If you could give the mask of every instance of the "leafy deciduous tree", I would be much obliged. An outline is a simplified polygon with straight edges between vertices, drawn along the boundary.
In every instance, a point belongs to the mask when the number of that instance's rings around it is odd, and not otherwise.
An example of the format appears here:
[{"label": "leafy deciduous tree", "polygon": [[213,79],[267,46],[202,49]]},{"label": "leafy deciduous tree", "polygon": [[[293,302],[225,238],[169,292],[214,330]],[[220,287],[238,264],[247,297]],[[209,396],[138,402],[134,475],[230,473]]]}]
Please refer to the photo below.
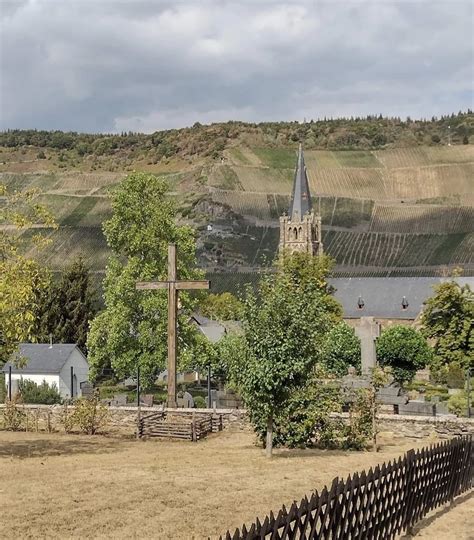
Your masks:
[{"label": "leafy deciduous tree", "polygon": [[[179,279],[199,279],[202,273],[195,269],[195,245],[194,232],[189,226],[179,226],[175,223],[176,211],[175,204],[169,196],[169,187],[166,181],[150,174],[131,173],[112,194],[113,217],[104,223],[104,231],[108,243],[114,253],[108,262],[104,284],[105,310],[92,321],[87,343],[92,377],[97,378],[110,366],[119,377],[129,376],[135,373],[139,364],[144,384],[151,383],[159,371],[165,367],[167,344],[167,291],[136,291],[136,281],[167,280],[167,249],[169,241],[177,244],[177,270]],[[188,363],[198,331],[188,323],[188,314],[195,303],[190,295],[183,291],[179,293],[181,309],[179,317],[178,350],[182,364]]]},{"label": "leafy deciduous tree", "polygon": [[421,317],[422,331],[425,336],[433,341],[434,353],[432,368],[435,373],[441,374],[449,364],[455,362],[463,369],[470,367],[474,369],[474,293],[467,284],[462,286],[453,280],[436,285],[434,295],[427,301]]},{"label": "leafy deciduous tree", "polygon": [[310,273],[308,267],[313,264],[314,258],[303,254],[292,257],[286,256],[284,261],[280,262],[278,272],[268,275],[261,280],[256,294],[249,290],[244,301],[243,320],[244,331],[242,352],[244,352],[240,366],[240,387],[252,421],[257,425],[264,417],[266,421],[266,446],[267,456],[272,456],[273,434],[273,424],[276,412],[287,404],[292,392],[305,383],[315,363],[321,360],[324,344],[324,339],[333,322],[335,304],[328,294],[323,274],[324,270],[317,268],[321,273],[321,280],[309,279]]},{"label": "leafy deciduous tree", "polygon": [[[25,257],[22,250],[24,246],[19,231],[27,229],[35,225],[53,228],[56,226],[52,216],[43,205],[38,204],[37,198],[39,194],[35,189],[21,192],[11,192],[4,186],[0,184],[0,195],[5,199],[0,209],[0,222],[3,226],[0,233],[0,365],[4,364],[22,341],[34,341],[37,330],[37,316],[39,308],[39,299],[41,294],[46,288],[49,282],[49,273],[32,258]],[[47,243],[46,237],[39,232],[32,236],[34,244],[39,249],[43,248]]]},{"label": "leafy deciduous tree", "polygon": [[345,321],[340,321],[329,331],[327,335],[324,353],[323,363],[326,369],[331,373],[341,376],[347,374],[348,367],[351,366],[360,371],[361,363],[361,349],[360,340],[356,335],[354,329],[348,325]]},{"label": "leafy deciduous tree", "polygon": [[419,331],[412,327],[401,325],[396,325],[383,330],[376,343],[377,359],[382,366],[391,366],[394,378],[401,383],[409,381],[414,377],[416,370],[423,368],[431,363],[432,357],[432,350],[425,338]]}]

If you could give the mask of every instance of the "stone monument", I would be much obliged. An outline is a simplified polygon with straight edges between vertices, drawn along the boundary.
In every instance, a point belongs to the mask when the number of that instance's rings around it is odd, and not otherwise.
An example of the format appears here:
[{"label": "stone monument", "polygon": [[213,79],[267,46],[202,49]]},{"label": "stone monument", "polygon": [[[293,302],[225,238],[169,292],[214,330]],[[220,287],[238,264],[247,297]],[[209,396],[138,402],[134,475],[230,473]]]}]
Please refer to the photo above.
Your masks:
[{"label": "stone monument", "polygon": [[366,377],[370,376],[371,370],[377,365],[376,356],[375,340],[380,336],[380,323],[374,320],[374,317],[364,317],[366,316],[360,318],[360,325],[355,328],[355,334],[359,337],[361,344],[361,370],[362,376]]}]

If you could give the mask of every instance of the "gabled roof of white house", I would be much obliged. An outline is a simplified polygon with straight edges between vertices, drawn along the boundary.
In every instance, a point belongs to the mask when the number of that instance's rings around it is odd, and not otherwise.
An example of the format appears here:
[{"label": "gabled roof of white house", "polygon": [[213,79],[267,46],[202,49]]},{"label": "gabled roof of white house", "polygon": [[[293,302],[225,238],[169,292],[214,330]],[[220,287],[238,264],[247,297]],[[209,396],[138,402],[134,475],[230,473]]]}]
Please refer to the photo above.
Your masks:
[{"label": "gabled roof of white house", "polygon": [[226,333],[226,329],[223,325],[216,321],[209,319],[198,314],[193,314],[190,319],[192,323],[194,320],[194,322],[200,331],[213,343],[218,342]]},{"label": "gabled roof of white house", "polygon": [[76,349],[84,356],[76,344],[36,344],[24,343],[19,345],[19,349],[15,356],[25,359],[27,364],[22,368],[18,368],[14,361],[10,361],[5,364],[2,370],[5,373],[9,371],[9,366],[12,365],[12,373],[25,374],[25,373],[34,374],[59,374],[61,370],[73,352]]}]

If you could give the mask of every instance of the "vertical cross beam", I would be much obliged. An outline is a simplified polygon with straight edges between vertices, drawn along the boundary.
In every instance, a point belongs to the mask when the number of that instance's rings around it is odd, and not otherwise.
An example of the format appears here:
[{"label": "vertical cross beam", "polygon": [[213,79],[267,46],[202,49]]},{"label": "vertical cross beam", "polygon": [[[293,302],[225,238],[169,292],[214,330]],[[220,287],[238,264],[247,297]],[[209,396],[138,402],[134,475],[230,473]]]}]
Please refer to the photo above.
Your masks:
[{"label": "vertical cross beam", "polygon": [[177,361],[177,324],[178,290],[190,290],[209,289],[210,285],[209,281],[199,280],[177,280],[176,244],[169,244],[168,249],[168,277],[167,281],[150,282],[138,282],[135,287],[139,290],[146,290],[167,289],[168,293],[168,336],[167,340],[168,348],[168,388],[167,407],[177,407],[176,393],[177,379],[177,373],[176,369]]}]

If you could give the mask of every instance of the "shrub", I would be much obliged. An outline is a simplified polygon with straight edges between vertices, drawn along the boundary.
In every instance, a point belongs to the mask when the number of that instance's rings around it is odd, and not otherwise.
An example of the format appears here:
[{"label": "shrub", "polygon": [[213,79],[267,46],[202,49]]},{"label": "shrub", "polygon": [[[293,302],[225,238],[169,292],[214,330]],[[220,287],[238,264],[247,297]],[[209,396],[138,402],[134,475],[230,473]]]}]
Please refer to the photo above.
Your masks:
[{"label": "shrub", "polygon": [[194,403],[196,408],[207,408],[207,402],[205,398],[201,396],[196,396],[192,399],[194,399]]},{"label": "shrub", "polygon": [[[448,404],[448,408],[450,412],[459,416],[463,416],[467,414],[467,392],[463,391],[449,397],[447,404]],[[474,401],[474,391],[471,395],[471,405]]]},{"label": "shrub", "polygon": [[77,425],[83,433],[91,435],[95,434],[103,428],[104,428],[107,423],[108,417],[108,409],[102,404],[97,396],[90,399],[81,398],[75,402],[75,408],[72,416],[72,420],[73,425]]},{"label": "shrub", "polygon": [[361,365],[361,351],[360,340],[355,334],[355,330],[344,321],[340,321],[328,332],[325,345],[323,361],[326,369],[331,373],[341,376],[346,375],[349,366],[355,367],[359,372]]},{"label": "shrub", "polygon": [[377,357],[381,366],[388,366],[392,368],[394,378],[399,382],[402,383],[412,380],[417,369],[421,369],[430,363],[433,357],[431,349],[423,335],[415,329],[411,327],[400,325],[395,325],[383,331],[376,343],[377,353]]},{"label": "shrub", "polygon": [[56,404],[61,402],[61,397],[57,388],[56,384],[49,385],[45,380],[39,385],[32,381],[26,379],[19,382],[19,391],[22,397],[23,403],[38,404],[48,404],[46,405]]},{"label": "shrub", "polygon": [[21,410],[18,406],[22,402],[20,395],[16,394],[12,398],[12,400],[8,400],[5,402],[5,406],[3,410],[3,426],[5,430],[13,431],[17,431],[21,428],[22,424],[26,417],[25,412]]}]

